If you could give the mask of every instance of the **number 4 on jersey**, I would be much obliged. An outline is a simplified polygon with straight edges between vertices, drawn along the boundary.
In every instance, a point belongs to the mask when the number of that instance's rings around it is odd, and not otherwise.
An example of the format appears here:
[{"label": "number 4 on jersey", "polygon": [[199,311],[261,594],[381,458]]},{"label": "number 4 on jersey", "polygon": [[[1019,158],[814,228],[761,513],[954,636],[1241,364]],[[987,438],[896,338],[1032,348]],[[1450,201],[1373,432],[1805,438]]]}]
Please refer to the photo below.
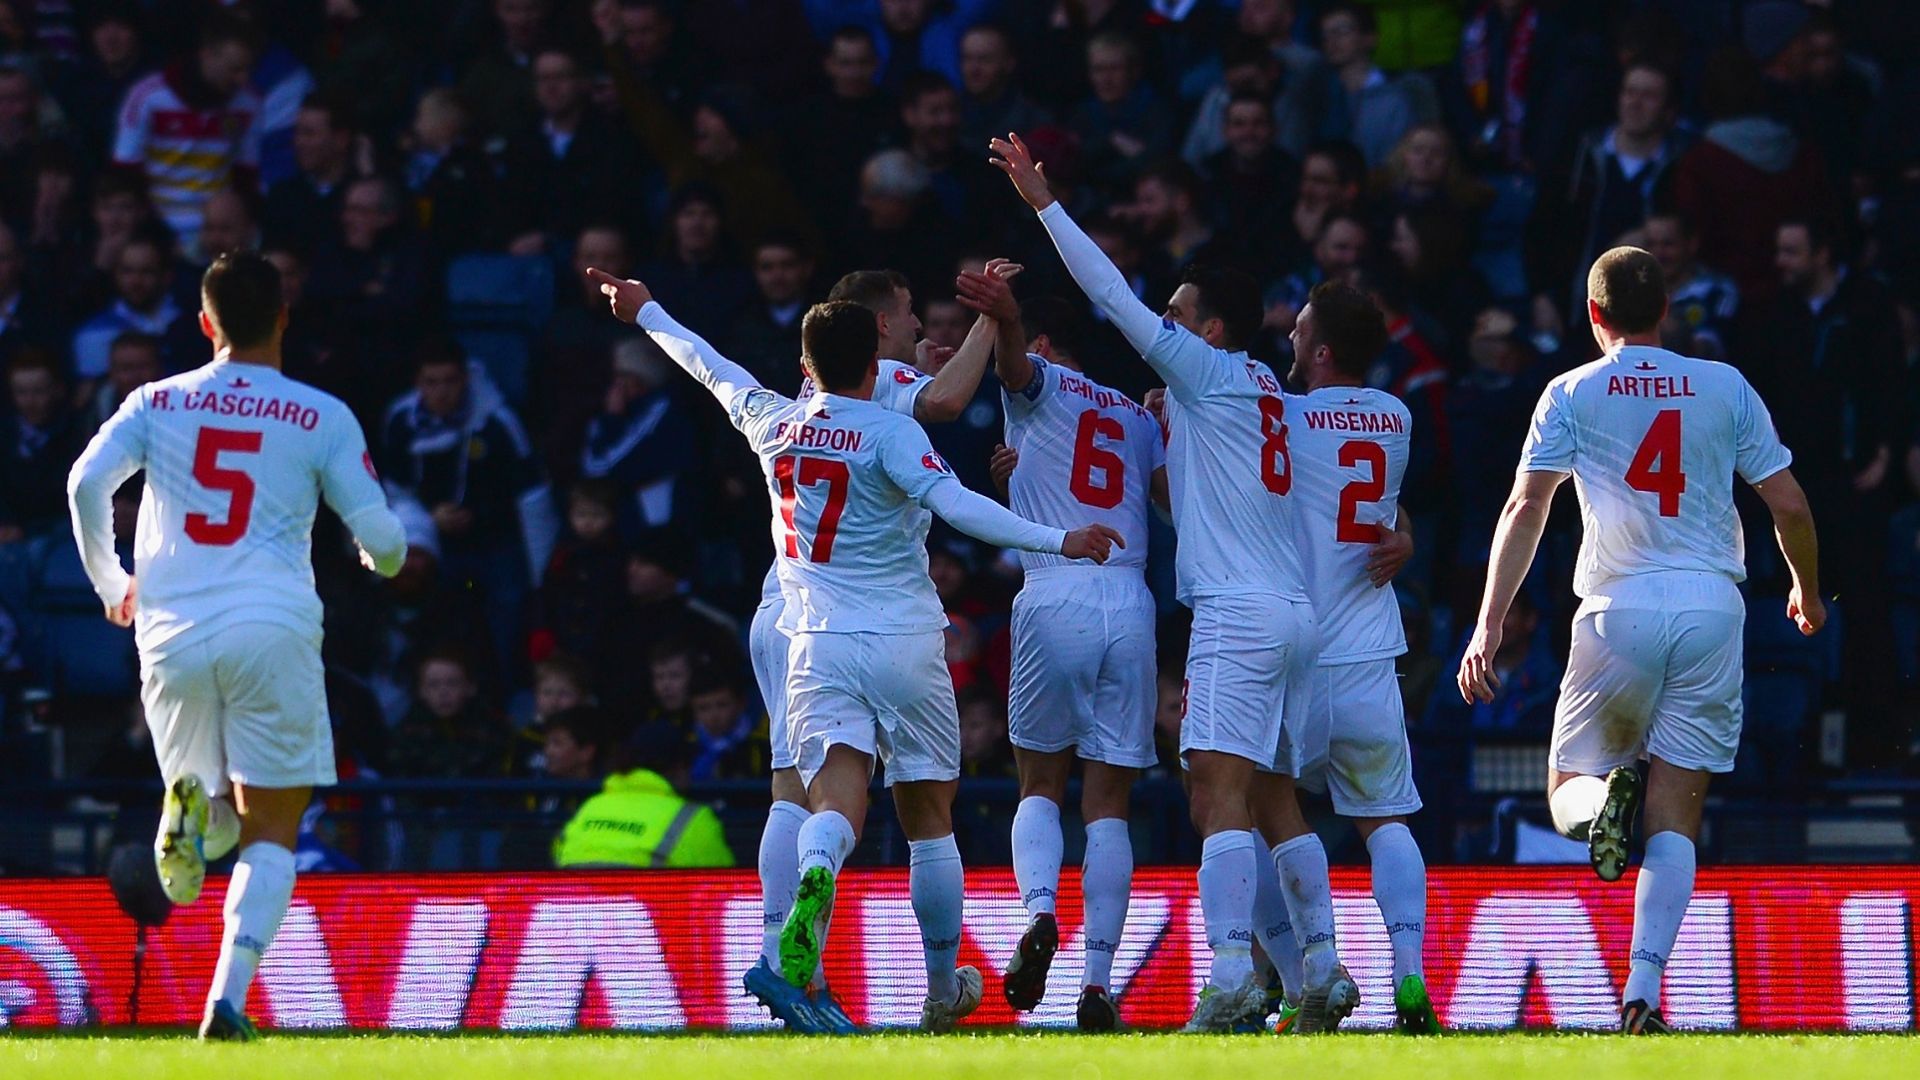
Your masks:
[{"label": "number 4 on jersey", "polygon": [[1658,512],[1660,517],[1678,517],[1681,498],[1688,484],[1681,460],[1682,414],[1677,408],[1660,411],[1642,441],[1624,477],[1627,484],[1635,490],[1656,494],[1658,498]]}]

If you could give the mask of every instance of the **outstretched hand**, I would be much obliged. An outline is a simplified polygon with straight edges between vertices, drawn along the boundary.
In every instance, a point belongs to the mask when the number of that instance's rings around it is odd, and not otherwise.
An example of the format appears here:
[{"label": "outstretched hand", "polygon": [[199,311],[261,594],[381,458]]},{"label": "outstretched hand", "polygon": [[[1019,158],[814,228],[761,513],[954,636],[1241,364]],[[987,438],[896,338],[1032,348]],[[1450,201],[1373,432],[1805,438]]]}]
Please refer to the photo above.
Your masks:
[{"label": "outstretched hand", "polygon": [[978,273],[964,271],[955,279],[956,297],[962,305],[979,314],[1004,323],[1018,321],[1020,314],[1019,305],[1006,281],[1006,277],[991,273]]},{"label": "outstretched hand", "polygon": [[636,321],[639,310],[653,298],[647,286],[638,280],[622,279],[597,268],[589,267],[586,271],[588,278],[597,284],[601,293],[608,298],[610,309],[615,317],[624,323],[632,324]]},{"label": "outstretched hand", "polygon": [[1114,547],[1125,548],[1125,542],[1120,533],[1106,525],[1094,524],[1067,533],[1060,553],[1070,559],[1091,559],[1103,565],[1109,558]]},{"label": "outstretched hand", "polygon": [[1036,211],[1042,210],[1055,202],[1042,165],[1036,163],[1026,145],[1017,134],[1010,133],[1005,139],[995,138],[990,141],[990,147],[996,156],[989,159],[989,164],[1008,175],[1022,198]]}]

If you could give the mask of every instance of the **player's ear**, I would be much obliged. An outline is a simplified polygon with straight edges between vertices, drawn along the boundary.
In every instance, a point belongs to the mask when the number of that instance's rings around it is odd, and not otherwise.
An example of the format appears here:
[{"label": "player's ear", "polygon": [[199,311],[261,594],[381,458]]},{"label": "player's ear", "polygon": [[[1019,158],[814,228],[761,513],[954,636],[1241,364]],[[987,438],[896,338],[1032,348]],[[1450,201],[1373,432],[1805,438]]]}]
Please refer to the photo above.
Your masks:
[{"label": "player's ear", "polygon": [[1028,343],[1027,352],[1037,355],[1048,356],[1051,348],[1050,340],[1045,333],[1034,336]]},{"label": "player's ear", "polygon": [[216,332],[215,327],[207,311],[203,309],[199,312],[198,319],[199,327],[203,335],[210,341],[216,341]]},{"label": "player's ear", "polygon": [[1596,301],[1590,298],[1587,301],[1588,316],[1591,323],[1595,326],[1606,326],[1605,321]]}]

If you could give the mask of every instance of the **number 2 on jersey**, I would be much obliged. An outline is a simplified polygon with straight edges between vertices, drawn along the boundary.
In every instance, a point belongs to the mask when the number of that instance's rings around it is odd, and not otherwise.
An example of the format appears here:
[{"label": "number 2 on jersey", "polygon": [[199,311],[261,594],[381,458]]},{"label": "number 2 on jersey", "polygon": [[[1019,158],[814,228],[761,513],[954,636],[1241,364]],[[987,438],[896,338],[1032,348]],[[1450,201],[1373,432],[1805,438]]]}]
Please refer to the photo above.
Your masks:
[{"label": "number 2 on jersey", "polygon": [[[1070,489],[1075,498],[1084,505],[1104,509],[1112,509],[1120,504],[1124,495],[1124,460],[1118,455],[1095,444],[1095,436],[1102,436],[1111,442],[1124,441],[1125,429],[1120,422],[1091,409],[1082,413],[1079,419],[1070,477]],[[1096,467],[1103,471],[1104,477],[1102,484],[1094,485],[1092,473]]]},{"label": "number 2 on jersey", "polygon": [[246,535],[257,489],[252,477],[240,470],[220,467],[221,453],[248,454],[258,453],[262,445],[262,432],[207,427],[200,430],[195,447],[192,475],[205,489],[228,494],[229,502],[224,520],[216,522],[207,514],[189,513],[184,518],[184,530],[191,540],[207,546],[230,546]]},{"label": "number 2 on jersey", "polygon": [[799,486],[827,485],[827,498],[819,516],[810,552],[810,561],[823,564],[830,562],[838,525],[846,503],[850,473],[845,461],[787,454],[774,460],[774,471],[779,490],[782,520],[785,526],[785,555],[790,558],[799,558],[798,537],[795,514]]},{"label": "number 2 on jersey", "polygon": [[1662,518],[1679,516],[1680,498],[1688,485],[1681,461],[1682,416],[1679,409],[1667,409],[1659,412],[1636,452],[1624,477],[1627,484],[1635,490],[1656,494],[1658,498],[1658,513]]},{"label": "number 2 on jersey", "polygon": [[1263,483],[1270,492],[1282,496],[1289,494],[1292,480],[1290,452],[1287,444],[1288,428],[1285,422],[1285,405],[1281,398],[1269,395],[1259,398],[1263,441],[1260,451],[1260,467]]},{"label": "number 2 on jersey", "polygon": [[1379,502],[1385,495],[1387,466],[1385,449],[1380,444],[1365,440],[1349,440],[1341,445],[1338,451],[1338,462],[1342,468],[1351,468],[1363,463],[1369,466],[1370,474],[1367,480],[1356,480],[1345,485],[1340,493],[1336,536],[1337,542],[1372,545],[1382,541],[1376,525],[1361,525],[1357,519],[1359,503]]}]

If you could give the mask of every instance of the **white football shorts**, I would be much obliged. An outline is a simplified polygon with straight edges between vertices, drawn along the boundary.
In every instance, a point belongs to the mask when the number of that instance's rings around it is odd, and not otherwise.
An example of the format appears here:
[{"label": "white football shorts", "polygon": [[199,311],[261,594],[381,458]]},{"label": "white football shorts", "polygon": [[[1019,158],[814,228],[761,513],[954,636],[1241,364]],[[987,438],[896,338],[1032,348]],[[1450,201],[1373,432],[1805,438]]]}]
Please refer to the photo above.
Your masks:
[{"label": "white football shorts", "polygon": [[1719,773],[1733,770],[1743,719],[1742,699],[1744,610],[1663,610],[1614,607],[1580,613],[1575,620],[1569,660],[1556,710],[1549,765],[1559,771],[1598,775],[1651,754],[1679,767]]},{"label": "white football shorts", "polygon": [[1184,692],[1180,748],[1183,755],[1196,750],[1230,753],[1251,760],[1261,769],[1296,775],[1303,762],[1308,686],[1307,678],[1318,651],[1318,631],[1310,604],[1267,594],[1251,594],[1196,597]]},{"label": "white football shorts", "polygon": [[885,783],[957,780],[960,766],[959,722],[942,630],[913,634],[841,633],[797,633],[791,637],[789,656],[787,736],[803,780],[809,786],[824,764],[830,746],[844,745],[876,757],[885,767]]},{"label": "white football shorts", "polygon": [[1380,658],[1349,663],[1317,666],[1308,676],[1311,686],[1305,745],[1305,763],[1299,775],[1300,786],[1316,793],[1329,793],[1336,812],[1345,817],[1391,817],[1413,814],[1422,804],[1413,781],[1403,699],[1393,658]]},{"label": "white football shorts", "polygon": [[749,630],[749,653],[752,670],[769,719],[770,760],[772,769],[776,771],[795,767],[795,762],[787,728],[789,637],[777,626],[786,606],[784,596],[777,594],[761,602],[754,615]]},{"label": "white football shorts", "polygon": [[1009,738],[1014,746],[1043,753],[1075,749],[1079,758],[1121,767],[1144,768],[1156,763],[1153,724],[1157,690],[1155,603],[1139,571],[1067,565],[1032,569],[1012,606]]},{"label": "white football shorts", "polygon": [[244,623],[226,627],[159,657],[141,657],[142,700],[163,778],[168,784],[186,774],[198,777],[211,794],[226,794],[232,782],[269,789],[331,786],[337,780],[319,641],[304,633],[270,623]]}]

